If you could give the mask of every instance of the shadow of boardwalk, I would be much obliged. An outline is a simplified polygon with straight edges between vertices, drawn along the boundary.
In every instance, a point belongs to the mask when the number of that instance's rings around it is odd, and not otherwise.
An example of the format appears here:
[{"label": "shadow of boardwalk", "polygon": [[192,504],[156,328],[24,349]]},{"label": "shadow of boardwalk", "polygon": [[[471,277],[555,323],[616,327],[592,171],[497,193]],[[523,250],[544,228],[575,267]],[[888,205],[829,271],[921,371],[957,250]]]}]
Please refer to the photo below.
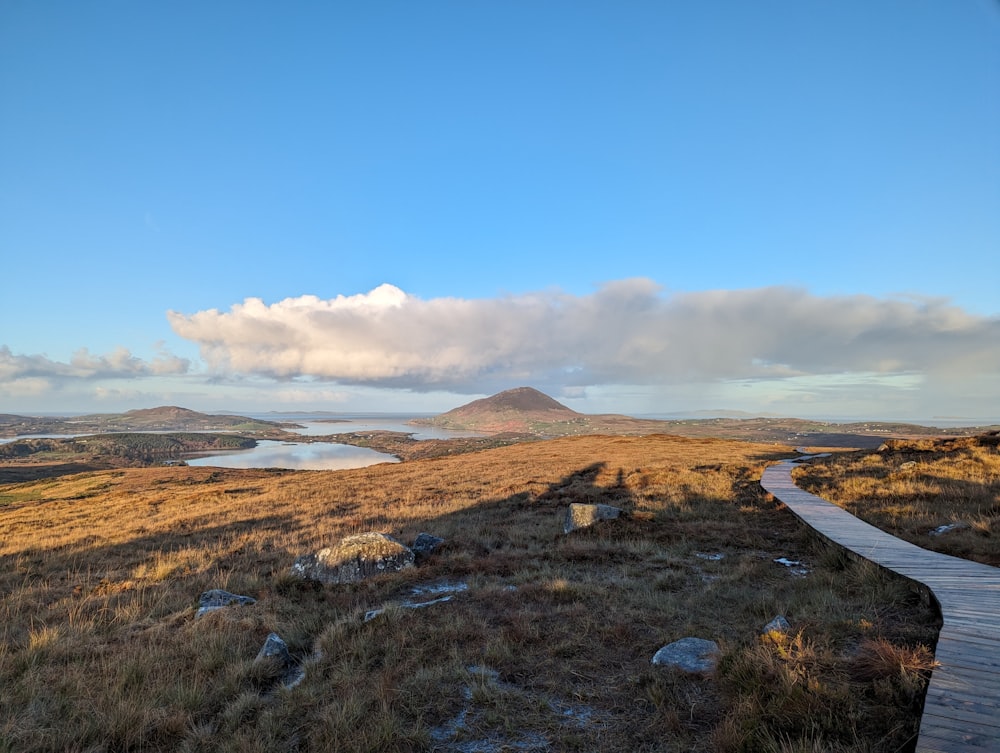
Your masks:
[{"label": "shadow of boardwalk", "polygon": [[832,503],[795,486],[791,476],[795,461],[786,461],[765,469],[760,485],[784,503],[807,524],[832,541],[881,566],[926,586],[940,607],[943,624],[935,652],[937,663],[928,686],[916,749],[917,753],[956,753],[960,751],[1000,751],[1000,569],[926,550],[875,528]]}]

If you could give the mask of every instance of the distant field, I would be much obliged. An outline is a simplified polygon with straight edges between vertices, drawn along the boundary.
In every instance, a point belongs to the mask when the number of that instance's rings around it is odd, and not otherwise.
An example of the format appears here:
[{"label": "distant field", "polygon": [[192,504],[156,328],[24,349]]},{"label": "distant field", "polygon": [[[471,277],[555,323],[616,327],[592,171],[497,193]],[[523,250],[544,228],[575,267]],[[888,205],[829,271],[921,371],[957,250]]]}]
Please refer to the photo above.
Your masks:
[{"label": "distant field", "polygon": [[[0,487],[0,750],[459,751],[476,741],[492,741],[495,749],[748,751],[904,751],[916,732],[937,617],[908,584],[822,546],[756,483],[766,462],[790,455],[790,448],[706,439],[589,436],[527,443],[462,454],[338,472],[244,471],[186,467],[131,468],[75,473]],[[417,569],[352,586],[312,587],[287,574],[295,556],[369,529],[388,532],[408,543],[422,530],[445,538],[443,548]],[[715,679],[678,675],[649,663],[658,647],[687,635],[717,640],[723,656]],[[252,661],[270,631],[281,634],[297,658],[316,657],[299,687],[280,689],[272,666]],[[468,585],[449,602],[415,610],[396,609],[365,623],[365,611],[401,600],[416,586],[445,582]],[[566,536],[560,527],[567,504],[572,501],[616,504],[631,516]],[[199,594],[214,587],[254,596],[258,604],[193,618]],[[760,636],[762,626],[779,613],[789,617],[792,633]],[[796,575],[776,558],[800,562],[807,575]]]}]

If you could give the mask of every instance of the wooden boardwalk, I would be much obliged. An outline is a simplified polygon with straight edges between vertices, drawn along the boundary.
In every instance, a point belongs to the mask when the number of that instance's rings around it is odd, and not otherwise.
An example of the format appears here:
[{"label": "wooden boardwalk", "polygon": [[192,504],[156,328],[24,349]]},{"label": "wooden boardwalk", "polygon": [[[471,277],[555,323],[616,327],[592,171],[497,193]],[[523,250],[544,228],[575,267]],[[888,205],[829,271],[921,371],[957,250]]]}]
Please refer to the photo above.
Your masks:
[{"label": "wooden boardwalk", "polygon": [[926,550],[899,539],[864,522],[839,507],[794,485],[790,472],[797,462],[786,461],[766,468],[761,480],[762,487],[780,500],[800,518],[825,537],[867,559],[926,586],[940,606],[943,622],[935,654],[939,666],[933,671],[926,697],[916,749],[917,753],[1000,752],[1000,569]]}]

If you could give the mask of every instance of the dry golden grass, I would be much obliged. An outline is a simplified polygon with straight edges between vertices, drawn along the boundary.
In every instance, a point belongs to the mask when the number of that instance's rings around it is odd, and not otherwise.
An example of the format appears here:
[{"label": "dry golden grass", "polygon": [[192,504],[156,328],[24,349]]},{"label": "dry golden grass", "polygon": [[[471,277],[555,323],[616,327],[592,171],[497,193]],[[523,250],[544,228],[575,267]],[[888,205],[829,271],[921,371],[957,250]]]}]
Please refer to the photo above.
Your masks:
[{"label": "dry golden grass", "polygon": [[[776,448],[742,443],[654,436],[566,438],[451,457],[337,472],[273,472],[184,467],[101,471],[0,487],[0,751],[393,751],[483,749],[492,749],[752,751],[906,750],[916,731],[927,667],[914,660],[887,657],[923,656],[936,637],[936,617],[907,584],[822,546],[779,504],[761,491],[756,479]],[[296,555],[328,545],[346,534],[384,530],[409,543],[420,530],[443,536],[446,543],[422,567],[355,585],[322,588],[295,580],[287,572]],[[724,652],[717,679],[680,676],[649,664],[659,646],[690,634],[717,640]],[[278,668],[252,660],[270,631],[279,633],[308,668],[304,681],[292,690],[277,687]],[[402,600],[416,584],[464,580],[470,587],[445,604],[414,610],[393,608],[365,623],[365,611]],[[630,517],[564,536],[561,515],[573,501],[603,502],[626,508]],[[255,606],[228,608],[194,619],[198,595],[213,587],[257,597]],[[781,612],[796,626],[793,636],[759,636],[761,626]],[[772,560],[778,556],[804,561],[811,573],[798,578]]]},{"label": "dry golden grass", "polygon": [[[981,437],[932,440],[889,440],[881,451],[844,453],[817,460],[795,471],[796,482],[804,488],[837,504],[876,526],[922,547],[996,566],[1000,564],[1000,436],[986,435]],[[957,523],[956,528],[942,535],[929,535],[934,529]]]}]

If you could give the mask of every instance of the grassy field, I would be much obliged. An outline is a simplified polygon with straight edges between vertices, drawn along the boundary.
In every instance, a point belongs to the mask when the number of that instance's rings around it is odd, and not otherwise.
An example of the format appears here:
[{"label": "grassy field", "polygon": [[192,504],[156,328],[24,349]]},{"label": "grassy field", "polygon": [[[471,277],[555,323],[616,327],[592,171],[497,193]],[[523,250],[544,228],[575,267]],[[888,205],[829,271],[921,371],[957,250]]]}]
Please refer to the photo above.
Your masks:
[{"label": "grassy field", "polygon": [[[976,437],[920,440],[888,440],[880,451],[839,453],[829,458],[816,460],[794,472],[796,482],[805,489],[836,503],[868,522],[901,538],[925,548],[995,566],[1000,565],[1000,436],[994,434]],[[946,526],[950,529],[939,533],[933,533]]]},{"label": "grassy field", "polygon": [[[441,750],[886,752],[912,749],[938,625],[936,614],[908,584],[820,544],[756,483],[766,462],[792,454],[779,447],[705,439],[650,436],[567,438],[338,472],[236,470],[184,467],[102,470],[0,486],[0,751],[388,751]],[[385,531],[408,543],[422,530],[445,538],[446,543],[420,567],[355,585],[318,587],[288,575],[294,558],[352,533]],[[723,654],[715,677],[683,675],[649,664],[658,647],[688,635],[716,640]],[[281,688],[277,666],[253,659],[271,631],[280,634],[307,669],[301,684]],[[603,502],[625,508],[629,517],[564,536],[561,520],[569,502]],[[198,595],[214,587],[252,596],[258,603],[195,617]],[[398,608],[417,586],[466,584],[450,601],[419,609]],[[778,613],[790,619],[791,633],[761,635],[761,628]],[[801,562],[805,575],[774,561],[781,557]],[[383,615],[365,622],[366,611],[388,605]]]}]

